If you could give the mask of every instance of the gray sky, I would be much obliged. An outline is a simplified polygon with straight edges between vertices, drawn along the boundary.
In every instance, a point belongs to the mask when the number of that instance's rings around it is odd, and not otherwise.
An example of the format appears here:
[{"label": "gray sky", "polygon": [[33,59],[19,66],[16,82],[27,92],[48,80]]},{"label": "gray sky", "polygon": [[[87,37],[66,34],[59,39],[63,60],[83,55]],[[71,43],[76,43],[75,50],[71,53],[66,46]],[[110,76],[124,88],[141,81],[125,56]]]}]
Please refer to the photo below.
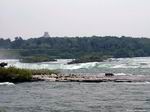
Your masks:
[{"label": "gray sky", "polygon": [[7,38],[13,38],[16,36],[22,36],[23,38],[38,37],[44,34],[42,32],[48,31],[51,36],[88,36],[97,35],[104,36],[108,35],[119,36],[126,35],[124,36],[146,37],[150,37],[150,0],[0,0],[0,37]]}]

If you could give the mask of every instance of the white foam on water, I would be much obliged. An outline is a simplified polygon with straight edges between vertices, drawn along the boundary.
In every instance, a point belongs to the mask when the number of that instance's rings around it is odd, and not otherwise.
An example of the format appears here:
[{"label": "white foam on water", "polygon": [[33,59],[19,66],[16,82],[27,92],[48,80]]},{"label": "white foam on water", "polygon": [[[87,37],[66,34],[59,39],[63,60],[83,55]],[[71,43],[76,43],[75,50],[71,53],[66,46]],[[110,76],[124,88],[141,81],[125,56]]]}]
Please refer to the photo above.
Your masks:
[{"label": "white foam on water", "polygon": [[150,84],[150,82],[146,82],[148,81],[144,82],[135,82],[125,83],[127,82],[121,84],[126,84],[139,85],[144,85],[142,84],[146,85]]},{"label": "white foam on water", "polygon": [[66,64],[72,60],[73,59],[58,59],[58,60],[54,62],[50,62],[34,63],[22,63],[18,61],[20,60],[12,59],[8,59],[2,60],[1,58],[0,62],[7,62],[8,64],[8,66],[14,66],[19,68],[36,69],[61,69],[68,70],[66,69],[70,70],[83,69],[90,69],[95,68],[99,69],[104,68],[119,69],[126,68],[124,69],[133,68],[150,68],[150,57],[144,57],[140,58],[125,58],[111,59],[114,61],[98,62],[83,63],[77,64],[68,64],[70,65]]},{"label": "white foam on water", "polygon": [[131,74],[119,73],[118,73],[113,74],[119,76],[126,75],[131,75]]},{"label": "white foam on water", "polygon": [[125,68],[125,65],[121,64],[120,65],[116,65],[111,68]]},{"label": "white foam on water", "polygon": [[114,65],[110,63],[106,63],[101,62],[97,63],[97,67],[100,68],[112,68]]},{"label": "white foam on water", "polygon": [[84,68],[85,69],[94,68],[97,64],[97,62],[90,62],[88,63],[73,64],[61,66],[63,67],[60,69],[68,69],[72,70],[76,69],[80,69]]},{"label": "white foam on water", "polygon": [[0,86],[6,85],[10,86],[14,86],[16,84],[9,82],[2,82],[1,84],[0,82]]}]

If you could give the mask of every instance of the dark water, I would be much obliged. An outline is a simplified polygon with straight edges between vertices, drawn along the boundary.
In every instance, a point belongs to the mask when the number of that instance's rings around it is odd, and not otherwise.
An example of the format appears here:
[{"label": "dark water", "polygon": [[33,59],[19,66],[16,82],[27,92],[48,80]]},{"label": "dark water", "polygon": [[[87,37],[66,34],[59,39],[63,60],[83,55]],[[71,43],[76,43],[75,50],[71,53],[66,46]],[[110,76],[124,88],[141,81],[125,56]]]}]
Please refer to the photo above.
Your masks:
[{"label": "dark water", "polygon": [[150,83],[116,83],[110,82],[112,83],[92,83],[58,82],[35,82],[31,83],[26,83],[16,84],[15,86],[1,85],[0,88],[0,112],[150,112]]}]

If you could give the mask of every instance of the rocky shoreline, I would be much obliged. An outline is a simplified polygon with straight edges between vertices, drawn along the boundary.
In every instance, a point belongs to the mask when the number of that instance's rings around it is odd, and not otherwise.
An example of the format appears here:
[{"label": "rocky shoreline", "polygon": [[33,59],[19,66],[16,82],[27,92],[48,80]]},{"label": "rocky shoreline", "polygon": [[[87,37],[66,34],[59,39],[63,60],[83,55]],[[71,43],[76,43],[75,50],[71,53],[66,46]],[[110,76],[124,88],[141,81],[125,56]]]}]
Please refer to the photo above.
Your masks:
[{"label": "rocky shoreline", "polygon": [[64,82],[92,82],[90,83],[94,82],[92,83],[107,82],[150,82],[150,77],[146,76],[132,75],[124,75],[116,76],[118,75],[109,76],[103,75],[105,76],[99,75],[85,75],[71,74],[67,75],[61,74],[52,74],[50,75],[35,75],[33,76],[33,80],[45,81],[49,81]]},{"label": "rocky shoreline", "polygon": [[6,67],[3,67],[7,65],[7,63],[0,63],[0,82],[16,82],[14,83],[21,82],[25,82],[42,81],[49,81],[66,82],[100,82],[150,82],[150,76],[146,75],[145,76],[135,75],[116,75],[112,73],[99,74],[95,75],[89,74],[91,75],[83,74],[63,74],[56,71],[47,70],[45,69],[41,70],[37,70],[21,69],[13,67],[4,68]]}]

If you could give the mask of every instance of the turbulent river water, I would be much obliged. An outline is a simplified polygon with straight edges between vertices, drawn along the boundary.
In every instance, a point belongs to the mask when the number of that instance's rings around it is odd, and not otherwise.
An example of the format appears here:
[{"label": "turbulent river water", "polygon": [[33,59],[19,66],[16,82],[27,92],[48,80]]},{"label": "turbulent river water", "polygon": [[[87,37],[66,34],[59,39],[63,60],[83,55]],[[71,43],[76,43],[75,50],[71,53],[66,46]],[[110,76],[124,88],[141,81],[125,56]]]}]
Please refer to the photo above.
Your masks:
[{"label": "turbulent river water", "polygon": [[72,60],[70,59],[60,59],[55,62],[51,62],[35,63],[20,63],[19,60],[12,60],[8,59],[4,60],[0,60],[0,62],[5,61],[3,62],[8,62],[9,67],[10,66],[14,66],[20,68],[37,69],[56,69],[62,72],[67,73],[84,73],[89,74],[87,73],[93,74],[97,74],[109,72],[112,73],[116,73],[116,75],[120,75],[124,74],[131,75],[149,75],[150,71],[150,57],[139,57],[137,58],[124,58],[114,59],[110,59],[104,62],[93,62],[89,63],[73,64],[69,65],[66,63]]},{"label": "turbulent river water", "polygon": [[[21,83],[17,84],[7,83],[0,83],[0,112],[150,112],[150,82],[130,83],[117,83],[113,82],[93,83],[69,82],[31,82],[29,83]],[[111,72],[117,75],[127,74],[128,75],[150,75],[150,57],[140,58],[129,58],[111,59],[104,62],[98,62],[78,64],[68,65],[66,63],[71,60],[58,60],[57,62],[37,63],[31,64],[25,63],[21,63],[17,60],[0,60],[0,62],[5,61],[3,62],[8,62],[9,66],[15,66],[21,68],[44,69],[56,69],[64,73],[76,73],[81,74],[79,73],[92,74],[101,74],[107,72]]]}]

